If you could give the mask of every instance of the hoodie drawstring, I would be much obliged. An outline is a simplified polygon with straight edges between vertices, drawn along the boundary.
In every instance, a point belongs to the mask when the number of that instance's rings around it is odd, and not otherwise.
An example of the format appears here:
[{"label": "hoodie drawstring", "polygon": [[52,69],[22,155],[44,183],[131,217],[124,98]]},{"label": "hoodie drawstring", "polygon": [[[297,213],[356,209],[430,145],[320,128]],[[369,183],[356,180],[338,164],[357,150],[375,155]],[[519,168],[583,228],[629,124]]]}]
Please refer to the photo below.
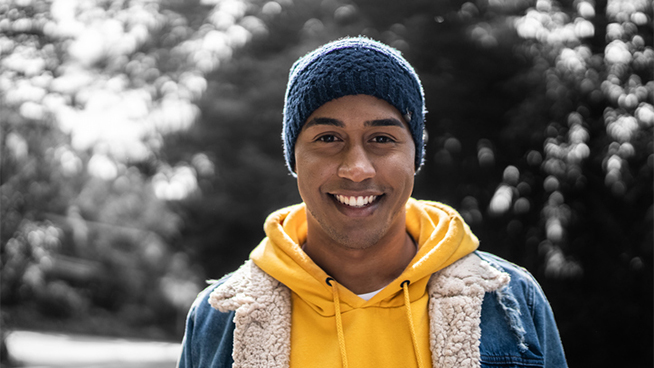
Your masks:
[{"label": "hoodie drawstring", "polygon": [[[327,284],[332,287],[333,300],[335,309],[335,318],[340,351],[342,360],[343,368],[348,368],[347,356],[346,352],[344,335],[341,316],[340,305],[340,300],[337,287],[337,284],[333,278],[329,277],[326,280]],[[422,359],[418,345],[418,341],[414,325],[410,302],[410,297],[408,287],[410,283],[410,280],[405,280],[401,285],[404,295],[405,308],[407,317],[409,324],[414,350],[417,362],[419,368],[423,367]]]},{"label": "hoodie drawstring", "polygon": [[419,368],[423,367],[422,359],[418,345],[418,341],[416,333],[412,316],[410,301],[408,286],[411,282],[408,280],[404,280],[401,285],[404,293],[404,297],[406,313],[408,320],[413,344],[418,366]]},{"label": "hoodie drawstring", "polygon": [[[327,284],[332,287],[333,300],[335,308],[335,316],[337,332],[343,367],[344,368],[348,368],[347,358],[345,344],[344,336],[341,317],[340,305],[340,301],[338,292],[337,288],[337,284],[334,279],[329,276],[326,280]],[[332,285],[331,281],[334,281]]]}]

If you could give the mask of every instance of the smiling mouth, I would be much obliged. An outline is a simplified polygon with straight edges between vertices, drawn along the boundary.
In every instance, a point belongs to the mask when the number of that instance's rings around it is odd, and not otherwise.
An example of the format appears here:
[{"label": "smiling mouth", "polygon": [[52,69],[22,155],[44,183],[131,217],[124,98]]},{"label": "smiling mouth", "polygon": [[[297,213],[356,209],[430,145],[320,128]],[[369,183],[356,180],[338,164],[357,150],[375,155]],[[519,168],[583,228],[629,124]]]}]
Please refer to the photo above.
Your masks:
[{"label": "smiling mouth", "polygon": [[372,203],[380,197],[376,195],[364,196],[352,196],[336,195],[332,195],[336,200],[342,204],[355,208],[361,208],[366,206]]}]

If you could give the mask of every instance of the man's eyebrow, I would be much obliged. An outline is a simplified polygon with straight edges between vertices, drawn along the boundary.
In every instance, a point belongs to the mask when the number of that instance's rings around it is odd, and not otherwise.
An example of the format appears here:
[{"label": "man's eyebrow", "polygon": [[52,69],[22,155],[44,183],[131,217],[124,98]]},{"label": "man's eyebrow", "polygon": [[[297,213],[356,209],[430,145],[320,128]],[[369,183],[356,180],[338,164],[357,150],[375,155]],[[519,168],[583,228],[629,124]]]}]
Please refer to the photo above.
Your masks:
[{"label": "man's eyebrow", "polygon": [[397,119],[393,118],[389,118],[385,119],[381,119],[368,121],[365,122],[365,126],[379,127],[388,126],[396,126],[404,128],[406,127],[404,123],[403,123]]},{"label": "man's eyebrow", "polygon": [[332,126],[343,127],[345,126],[343,122],[339,120],[331,118],[319,117],[315,118],[314,118],[306,123],[303,128],[305,129],[315,125],[327,125]]}]

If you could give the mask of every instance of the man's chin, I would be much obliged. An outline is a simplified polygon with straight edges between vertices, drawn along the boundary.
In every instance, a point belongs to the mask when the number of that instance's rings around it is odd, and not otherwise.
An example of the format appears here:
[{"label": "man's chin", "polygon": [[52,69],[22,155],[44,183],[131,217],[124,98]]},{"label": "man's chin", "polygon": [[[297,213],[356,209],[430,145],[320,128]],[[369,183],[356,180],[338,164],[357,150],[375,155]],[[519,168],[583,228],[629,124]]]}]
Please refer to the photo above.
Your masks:
[{"label": "man's chin", "polygon": [[364,232],[361,227],[351,223],[350,226],[344,227],[338,227],[338,231],[334,229],[335,226],[330,229],[326,229],[328,234],[335,244],[337,244],[343,248],[354,250],[363,250],[371,248],[380,241],[384,233],[382,229],[375,231],[367,226]]}]

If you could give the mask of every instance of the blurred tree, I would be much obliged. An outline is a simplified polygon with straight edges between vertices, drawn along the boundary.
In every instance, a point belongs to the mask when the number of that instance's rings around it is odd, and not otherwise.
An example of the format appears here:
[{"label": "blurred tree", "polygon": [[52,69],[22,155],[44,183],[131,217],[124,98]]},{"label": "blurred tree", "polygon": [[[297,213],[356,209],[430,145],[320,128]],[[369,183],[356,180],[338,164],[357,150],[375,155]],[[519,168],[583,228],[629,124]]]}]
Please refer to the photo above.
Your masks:
[{"label": "blurred tree", "polygon": [[[49,317],[82,319],[106,315],[99,307],[115,315],[108,317],[119,323],[80,327],[107,333],[121,333],[120,329],[157,324],[176,332],[175,318],[187,308],[178,301],[182,295],[188,306],[194,297],[187,292],[175,296],[162,290],[168,285],[188,283],[190,294],[197,292],[198,269],[192,274],[180,273],[170,243],[178,235],[179,219],[166,205],[165,199],[189,196],[196,190],[195,170],[187,165],[168,166],[157,157],[163,135],[190,126],[198,112],[192,101],[202,94],[206,83],[201,73],[214,68],[249,37],[250,31],[242,27],[224,29],[222,43],[203,50],[200,46],[216,27],[203,16],[212,5],[193,4],[180,10],[177,2],[121,1],[78,2],[74,1],[0,1],[0,117],[2,133],[1,221],[0,244],[3,310],[11,310],[8,320],[10,327],[20,323],[47,326],[32,318],[32,307]],[[238,3],[227,10],[239,13]],[[167,283],[159,281],[167,275]],[[68,328],[75,328],[69,319]]]},{"label": "blurred tree", "polygon": [[[551,293],[561,317],[571,321],[563,331],[570,349],[583,350],[612,341],[618,336],[623,336],[620,346],[614,348],[615,353],[598,354],[591,359],[573,356],[570,363],[603,365],[609,356],[615,363],[633,366],[651,366],[652,362],[652,253],[652,141],[654,82],[654,52],[652,45],[651,1],[628,2],[611,0],[605,2],[578,1],[570,4],[540,1],[515,23],[519,34],[528,40],[523,46],[540,68],[533,68],[531,75],[544,79],[541,97],[531,97],[527,103],[543,100],[548,108],[539,110],[540,115],[548,119],[541,150],[533,151],[543,158],[538,171],[529,170],[542,184],[536,207],[540,212],[541,235],[537,249],[546,261],[535,269],[549,277],[543,287],[571,289],[569,294]],[[524,109],[514,117],[514,126],[527,119]],[[582,338],[574,338],[576,331],[590,331]],[[624,330],[643,331],[624,337]],[[627,358],[618,363],[618,355]]]}]

